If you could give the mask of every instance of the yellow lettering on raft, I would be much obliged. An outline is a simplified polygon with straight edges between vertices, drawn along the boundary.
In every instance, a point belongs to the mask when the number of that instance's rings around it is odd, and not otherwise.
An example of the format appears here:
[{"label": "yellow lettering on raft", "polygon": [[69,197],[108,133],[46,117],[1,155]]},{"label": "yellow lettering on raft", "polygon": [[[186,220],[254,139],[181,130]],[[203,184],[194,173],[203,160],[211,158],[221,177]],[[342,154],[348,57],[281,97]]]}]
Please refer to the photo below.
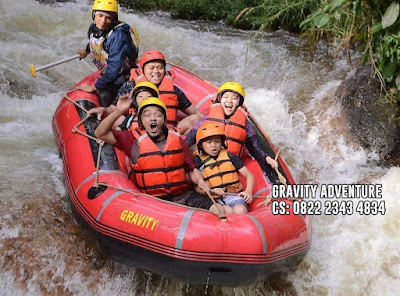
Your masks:
[{"label": "yellow lettering on raft", "polygon": [[141,225],[143,221],[146,217],[147,216],[145,216],[141,214],[140,213],[140,217],[139,217],[137,225],[140,226],[141,226]]},{"label": "yellow lettering on raft", "polygon": [[135,213],[132,211],[124,210],[121,212],[120,219],[121,221],[135,225],[144,228],[149,229],[152,231],[154,230],[159,221],[153,217],[147,216],[139,213]]},{"label": "yellow lettering on raft", "polygon": [[125,218],[128,212],[129,211],[126,210],[122,211],[120,218],[120,220],[125,221]]},{"label": "yellow lettering on raft", "polygon": [[154,228],[159,221],[160,220],[154,219],[153,224],[151,228],[151,230],[154,230]]},{"label": "yellow lettering on raft", "polygon": [[131,222],[129,222],[136,225],[137,223],[138,215],[140,214],[136,213]]}]

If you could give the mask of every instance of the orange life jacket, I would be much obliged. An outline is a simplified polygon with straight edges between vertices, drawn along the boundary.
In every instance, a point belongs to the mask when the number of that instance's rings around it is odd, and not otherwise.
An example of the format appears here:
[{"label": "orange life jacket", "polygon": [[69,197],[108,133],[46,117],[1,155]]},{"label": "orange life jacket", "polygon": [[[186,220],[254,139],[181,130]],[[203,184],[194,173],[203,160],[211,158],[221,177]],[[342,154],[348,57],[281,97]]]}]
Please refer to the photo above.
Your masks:
[{"label": "orange life jacket", "polygon": [[221,103],[215,103],[211,105],[209,113],[205,123],[210,122],[217,122],[223,125],[227,142],[228,151],[240,157],[242,156],[244,150],[247,134],[246,129],[246,125],[248,114],[245,108],[241,106],[237,108],[234,114],[227,119],[225,117],[222,107]]},{"label": "orange life jacket", "polygon": [[139,127],[138,120],[137,112],[136,109],[132,108],[129,109],[129,114],[134,114],[134,116],[128,128],[128,130],[130,130],[135,139],[139,139],[141,135],[145,133],[145,131]]},{"label": "orange life jacket", "polygon": [[[161,84],[157,86],[160,94],[159,98],[166,104],[167,110],[167,123],[176,126],[178,125],[177,118],[178,102],[178,98],[175,92],[173,83],[174,75],[171,71],[167,71],[161,82]],[[141,69],[137,68],[131,68],[130,80],[135,82],[136,85],[140,82],[144,82],[148,81],[144,75]]]},{"label": "orange life jacket", "polygon": [[239,177],[236,169],[231,161],[225,148],[222,148],[218,155],[216,159],[213,158],[203,152],[199,155],[201,162],[200,171],[202,171],[203,176],[204,180],[208,183],[211,188],[223,188],[227,192],[233,192],[237,193],[242,191],[242,186],[239,181]]},{"label": "orange life jacket", "polygon": [[172,131],[168,131],[168,136],[162,152],[150,138],[146,132],[138,139],[139,151],[139,157],[136,164],[131,164],[133,171],[135,180],[139,189],[148,194],[158,197],[171,197],[176,196],[185,191],[189,188],[186,180],[186,176],[184,168],[184,154],[179,135],[178,133]]}]

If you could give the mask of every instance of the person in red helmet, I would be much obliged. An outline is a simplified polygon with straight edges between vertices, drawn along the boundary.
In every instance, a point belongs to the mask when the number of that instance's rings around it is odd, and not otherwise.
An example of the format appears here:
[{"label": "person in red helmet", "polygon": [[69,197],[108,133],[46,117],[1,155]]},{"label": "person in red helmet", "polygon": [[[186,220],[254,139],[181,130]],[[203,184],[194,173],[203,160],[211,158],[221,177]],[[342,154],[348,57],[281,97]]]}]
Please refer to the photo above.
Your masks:
[{"label": "person in red helmet", "polygon": [[106,107],[112,103],[120,87],[128,78],[130,69],[136,66],[139,48],[139,39],[136,31],[127,24],[118,20],[118,4],[116,0],[95,0],[92,9],[92,14],[93,22],[90,26],[88,32],[89,43],[87,44],[86,49],[78,50],[81,59],[86,57],[90,53],[94,63],[101,72],[101,77],[97,79],[94,85],[83,84],[80,88],[85,91],[90,92],[98,91],[99,99],[101,106]]},{"label": "person in red helmet", "polygon": [[[159,90],[160,95],[159,98],[166,104],[167,110],[167,121],[170,126],[176,127],[181,134],[187,134],[198,120],[204,116],[188,99],[182,90],[181,90],[173,84],[174,74],[170,71],[166,71],[166,60],[164,55],[158,50],[149,50],[144,52],[140,60],[140,67],[131,69],[130,81],[126,82],[120,89],[116,99],[113,104],[115,105],[119,97],[131,91],[137,83],[148,81],[156,85]],[[179,122],[177,119],[177,111],[179,110],[183,111],[188,116]]]}]

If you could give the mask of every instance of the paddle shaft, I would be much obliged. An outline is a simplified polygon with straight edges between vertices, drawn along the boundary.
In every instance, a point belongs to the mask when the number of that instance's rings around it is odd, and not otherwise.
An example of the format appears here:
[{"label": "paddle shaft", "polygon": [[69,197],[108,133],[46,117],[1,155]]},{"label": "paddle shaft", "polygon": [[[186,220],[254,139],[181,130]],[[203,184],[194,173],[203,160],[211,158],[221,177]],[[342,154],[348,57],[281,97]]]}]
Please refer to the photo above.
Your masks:
[{"label": "paddle shaft", "polygon": [[[279,167],[275,167],[275,172],[276,172],[281,183],[285,185],[286,187],[287,183],[287,182],[285,178],[280,172],[278,168]],[[278,161],[279,153],[280,155],[280,150],[278,150],[277,154],[275,156],[275,160]],[[279,166],[279,161],[278,164]]]},{"label": "paddle shaft", "polygon": [[210,199],[211,199],[213,203],[216,207],[219,213],[219,219],[221,220],[225,220],[226,218],[226,216],[222,213],[217,205],[217,203],[213,197],[211,195],[209,191],[206,191],[206,193]]},{"label": "paddle shaft", "polygon": [[32,63],[31,68],[31,73],[33,77],[36,77],[36,72],[53,67],[63,63],[65,63],[75,59],[80,58],[80,56],[79,54],[75,54],[75,55],[59,60],[42,66],[40,66],[37,68],[36,69]]},{"label": "paddle shaft", "polygon": [[53,67],[66,62],[79,58],[81,56],[78,54],[71,56],[60,60],[58,61],[53,62],[46,65],[41,66],[36,69],[36,71],[40,71],[45,69]]}]

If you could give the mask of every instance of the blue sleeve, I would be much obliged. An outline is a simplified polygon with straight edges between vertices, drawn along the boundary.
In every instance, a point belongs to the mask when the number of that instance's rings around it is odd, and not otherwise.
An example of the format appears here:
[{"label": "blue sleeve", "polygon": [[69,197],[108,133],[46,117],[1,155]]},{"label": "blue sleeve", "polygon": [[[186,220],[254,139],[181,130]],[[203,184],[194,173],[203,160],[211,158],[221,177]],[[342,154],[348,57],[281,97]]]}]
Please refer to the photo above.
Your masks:
[{"label": "blue sleeve", "polygon": [[124,31],[120,30],[115,30],[106,41],[104,45],[104,50],[108,53],[107,66],[104,74],[96,81],[95,86],[98,89],[105,89],[117,79],[124,64],[126,57],[130,54],[131,50],[131,43],[130,38]]}]

